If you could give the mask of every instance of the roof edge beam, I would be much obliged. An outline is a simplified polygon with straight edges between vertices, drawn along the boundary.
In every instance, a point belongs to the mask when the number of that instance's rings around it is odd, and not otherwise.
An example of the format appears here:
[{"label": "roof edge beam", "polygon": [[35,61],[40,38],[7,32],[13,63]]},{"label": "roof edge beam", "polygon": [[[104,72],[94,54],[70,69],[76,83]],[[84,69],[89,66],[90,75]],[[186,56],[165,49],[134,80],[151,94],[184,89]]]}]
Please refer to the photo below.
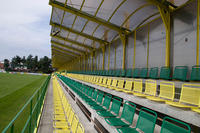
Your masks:
[{"label": "roof edge beam", "polygon": [[123,33],[125,34],[131,32],[130,30],[119,26],[115,24],[109,22],[101,18],[93,16],[94,15],[89,14],[86,12],[81,11],[77,9],[67,5],[64,5],[63,3],[56,1],[54,1],[50,0],[49,2],[49,6],[50,5],[54,7],[58,8],[71,13],[86,19],[97,23],[105,26],[111,29],[120,32],[118,33]]},{"label": "roof edge beam", "polygon": [[63,37],[56,35],[58,36],[54,36],[51,34],[52,37],[65,41],[72,43],[76,45],[90,50],[91,52],[94,48],[83,44],[73,40],[69,39],[67,39]]},{"label": "roof edge beam", "polygon": [[62,29],[73,33],[81,36],[86,38],[100,43],[101,44],[106,44],[106,46],[109,42],[95,37],[84,33],[82,32],[80,32],[71,28],[67,27],[64,26],[53,22],[50,22],[50,25],[61,28]]},{"label": "roof edge beam", "polygon": [[52,43],[62,47],[75,51],[81,53],[85,53],[87,51],[84,51],[71,47],[58,42],[51,40],[51,44]]},{"label": "roof edge beam", "polygon": [[72,52],[58,47],[54,45],[51,45],[52,48],[55,49],[59,50],[63,52],[71,54],[78,57],[79,56],[81,56],[79,54],[75,53]]}]

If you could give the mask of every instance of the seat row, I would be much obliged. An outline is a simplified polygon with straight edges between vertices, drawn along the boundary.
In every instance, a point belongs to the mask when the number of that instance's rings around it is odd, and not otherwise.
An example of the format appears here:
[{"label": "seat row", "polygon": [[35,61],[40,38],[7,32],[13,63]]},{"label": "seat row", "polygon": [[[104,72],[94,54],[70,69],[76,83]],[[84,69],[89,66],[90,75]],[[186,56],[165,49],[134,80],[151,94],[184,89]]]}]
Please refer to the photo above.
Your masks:
[{"label": "seat row", "polygon": [[183,81],[189,80],[192,81],[200,81],[200,66],[193,66],[192,69],[191,74],[189,79],[187,79],[188,71],[188,67],[186,66],[176,66],[173,73],[173,75],[171,78],[171,68],[167,67],[161,67],[160,70],[160,75],[159,72],[159,68],[157,67],[150,68],[150,70],[147,68],[139,68],[123,70],[119,69],[115,70],[105,70],[87,71],[72,71],[67,73],[71,73],[84,74],[91,75],[108,76],[116,77],[120,77],[137,78],[145,78],[156,79],[160,79],[171,80],[171,79]]},{"label": "seat row", "polygon": [[[135,96],[146,98],[150,100],[156,101],[159,102],[163,102],[172,106],[178,107],[181,108],[189,108],[194,111],[200,113],[200,84],[182,84],[182,87],[179,93],[176,90],[174,82],[165,81],[161,81],[159,86],[157,85],[157,81],[155,80],[146,80],[144,84],[142,80],[142,79],[125,80],[123,79],[110,78],[99,76],[82,75],[74,74],[67,74],[69,77],[87,82],[103,87],[117,91],[133,94]],[[177,95],[180,97],[175,98],[175,95]]]},{"label": "seat row", "polygon": [[56,78],[54,76],[53,81],[53,103],[54,107],[53,116],[53,123],[54,133],[84,133],[84,129],[77,116],[74,112],[65,96],[63,91],[58,82]]},{"label": "seat row", "polygon": [[[84,102],[90,106],[90,108],[94,109],[98,115],[104,118],[107,124],[114,126],[119,133],[142,132],[149,133],[153,133],[156,123],[157,117],[157,113],[153,111],[146,108],[141,108],[139,114],[138,121],[137,119],[136,127],[133,127],[133,121],[136,109],[136,105],[128,101],[124,103],[122,103],[122,99],[119,98],[103,92],[75,81],[61,75],[57,76],[74,91]],[[165,117],[163,120],[160,133],[169,133],[167,132],[174,133],[180,132],[184,133],[188,133],[192,132],[190,126],[186,124],[175,119],[169,117]],[[122,109],[122,113],[120,115],[120,109],[121,105],[123,105]]]}]

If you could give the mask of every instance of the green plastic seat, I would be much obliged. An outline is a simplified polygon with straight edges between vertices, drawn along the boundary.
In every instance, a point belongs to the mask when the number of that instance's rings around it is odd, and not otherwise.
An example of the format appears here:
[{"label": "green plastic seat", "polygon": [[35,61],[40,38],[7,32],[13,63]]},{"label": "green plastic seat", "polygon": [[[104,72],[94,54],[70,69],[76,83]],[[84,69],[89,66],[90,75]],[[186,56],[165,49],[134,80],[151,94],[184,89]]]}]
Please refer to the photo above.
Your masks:
[{"label": "green plastic seat", "polygon": [[120,70],[118,69],[119,70],[115,70],[115,75],[113,76],[117,77],[120,77]]},{"label": "green plastic seat", "polygon": [[153,67],[155,68],[151,68],[149,74],[149,78],[154,79],[158,79],[158,67]]},{"label": "green plastic seat", "polygon": [[127,69],[126,72],[126,77],[127,77],[131,78],[132,76],[132,69]]},{"label": "green plastic seat", "polygon": [[103,117],[115,117],[119,115],[120,105],[121,107],[121,101],[118,100],[113,98],[112,101],[111,109],[109,110],[97,111],[97,114]]},{"label": "green plastic seat", "polygon": [[173,78],[173,79],[177,80],[186,81],[187,80],[187,76],[188,68],[187,66],[176,66],[174,71]]},{"label": "green plastic seat", "polygon": [[160,75],[160,79],[170,80],[171,78],[170,77],[171,73],[171,69],[168,67],[164,67],[166,66],[162,67],[161,66]]},{"label": "green plastic seat", "polygon": [[97,98],[96,102],[94,104],[90,104],[91,107],[100,106],[101,105],[103,100],[103,95],[105,95],[101,92],[99,92]]},{"label": "green plastic seat", "polygon": [[142,68],[140,74],[140,76],[138,77],[143,78],[147,78],[148,70],[148,68]]},{"label": "green plastic seat", "polygon": [[107,95],[105,95],[104,100],[102,106],[101,105],[97,106],[95,106],[91,107],[95,110],[105,110],[105,111],[109,109],[111,101],[111,96]]},{"label": "green plastic seat", "polygon": [[121,70],[120,77],[125,77],[126,73],[126,70]]},{"label": "green plastic seat", "polygon": [[[105,118],[105,120],[109,125],[114,126],[124,126],[122,127],[126,126],[130,126],[132,124],[136,108],[136,105],[132,103],[126,101],[124,105],[123,104],[123,109],[122,114],[120,118],[114,117],[109,118]],[[123,121],[121,120],[124,120],[128,123],[126,123]]]},{"label": "green plastic seat", "polygon": [[134,68],[133,72],[132,75],[133,73],[133,78],[139,78],[140,76],[140,69],[138,68]]},{"label": "green plastic seat", "polygon": [[153,133],[154,131],[155,126],[157,117],[157,113],[151,110],[144,108],[142,108],[139,113],[139,115],[136,126],[135,128],[128,127],[124,127],[120,128],[117,129],[119,133],[137,133],[139,132],[135,129],[138,129],[145,133]]},{"label": "green plastic seat", "polygon": [[193,66],[192,69],[190,80],[193,81],[200,81],[200,66]]},{"label": "green plastic seat", "polygon": [[[191,127],[187,124],[178,120],[168,117],[165,117],[163,120],[161,128],[161,132],[159,133],[191,133]],[[180,126],[176,125],[178,124],[182,126]],[[174,124],[175,122],[176,124]],[[183,128],[184,127],[186,128]]]}]

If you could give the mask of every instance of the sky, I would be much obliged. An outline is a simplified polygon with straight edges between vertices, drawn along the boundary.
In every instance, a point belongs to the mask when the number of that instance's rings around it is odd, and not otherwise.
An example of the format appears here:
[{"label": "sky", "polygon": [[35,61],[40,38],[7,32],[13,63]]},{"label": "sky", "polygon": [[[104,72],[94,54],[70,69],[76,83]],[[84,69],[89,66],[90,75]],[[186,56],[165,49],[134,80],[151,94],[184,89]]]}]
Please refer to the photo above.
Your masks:
[{"label": "sky", "polygon": [[32,56],[38,55],[40,59],[41,57],[46,56],[51,57],[50,36],[50,24],[49,26],[51,12],[51,8],[48,4],[49,0],[3,0],[2,2],[1,0],[0,17],[0,61],[4,60],[6,57],[6,59],[10,59],[15,56],[17,55],[22,56],[26,56],[26,57],[30,54],[34,55]]}]

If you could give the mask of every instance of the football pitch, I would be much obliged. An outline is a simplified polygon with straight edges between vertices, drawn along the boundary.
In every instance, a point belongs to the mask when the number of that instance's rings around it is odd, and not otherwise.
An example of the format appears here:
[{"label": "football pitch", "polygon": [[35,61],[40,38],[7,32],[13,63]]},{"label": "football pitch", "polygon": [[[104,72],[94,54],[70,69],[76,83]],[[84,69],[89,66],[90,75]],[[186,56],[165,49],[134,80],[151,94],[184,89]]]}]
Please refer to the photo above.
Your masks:
[{"label": "football pitch", "polygon": [[[23,106],[34,93],[44,82],[47,77],[47,76],[34,75],[26,74],[14,74],[4,73],[0,73],[0,132],[4,129],[20,110]],[[14,126],[19,129],[20,129],[23,124],[24,124],[29,112],[29,111],[28,107],[18,119],[17,125]]]}]

